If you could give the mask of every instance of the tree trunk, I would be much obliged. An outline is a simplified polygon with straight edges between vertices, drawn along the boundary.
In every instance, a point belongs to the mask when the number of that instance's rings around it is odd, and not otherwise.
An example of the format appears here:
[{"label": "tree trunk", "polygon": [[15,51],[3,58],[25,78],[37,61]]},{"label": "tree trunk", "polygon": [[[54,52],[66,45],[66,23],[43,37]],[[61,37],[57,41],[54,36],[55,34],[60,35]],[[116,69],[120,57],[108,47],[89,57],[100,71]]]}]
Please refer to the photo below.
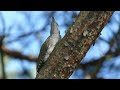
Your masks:
[{"label": "tree trunk", "polygon": [[81,11],[78,15],[78,16],[75,21],[67,31],[66,34],[59,43],[58,43],[48,59],[45,64],[41,69],[39,73],[36,77],[36,79],[65,79],[69,78],[71,74],[72,74],[74,70],[80,62],[85,56],[91,45],[94,44],[95,41],[100,34],[101,31],[108,21],[112,15],[113,13],[113,11]]}]

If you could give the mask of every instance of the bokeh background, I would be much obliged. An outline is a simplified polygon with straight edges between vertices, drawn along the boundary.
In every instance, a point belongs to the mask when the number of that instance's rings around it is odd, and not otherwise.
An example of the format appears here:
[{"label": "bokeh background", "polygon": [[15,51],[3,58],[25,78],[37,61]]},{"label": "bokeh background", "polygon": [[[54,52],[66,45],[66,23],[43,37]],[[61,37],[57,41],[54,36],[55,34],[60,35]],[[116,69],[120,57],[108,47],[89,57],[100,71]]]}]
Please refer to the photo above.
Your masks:
[{"label": "bokeh background", "polygon": [[[41,46],[46,39],[50,34],[50,30],[51,18],[53,15],[59,26],[61,36],[64,37],[65,33],[65,32],[70,26],[77,16],[80,11],[0,11],[0,79],[34,79],[36,75],[36,60],[39,54],[39,53]],[[94,45],[92,45],[86,55],[75,70],[71,76],[70,79],[89,79],[93,78],[106,79],[116,79],[120,78],[120,13],[119,11],[115,11],[113,15],[107,24],[103,29],[100,35],[96,40]]]}]

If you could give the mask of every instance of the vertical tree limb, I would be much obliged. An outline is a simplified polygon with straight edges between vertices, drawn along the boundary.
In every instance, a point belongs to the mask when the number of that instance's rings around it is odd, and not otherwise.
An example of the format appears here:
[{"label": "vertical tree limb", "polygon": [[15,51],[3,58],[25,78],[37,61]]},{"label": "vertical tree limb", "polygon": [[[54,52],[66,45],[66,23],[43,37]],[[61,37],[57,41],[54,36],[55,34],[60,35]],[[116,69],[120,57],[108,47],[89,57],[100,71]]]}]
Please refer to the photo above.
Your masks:
[{"label": "vertical tree limb", "polygon": [[[1,60],[2,74],[3,74],[2,79],[6,79],[6,76],[4,63],[4,57],[3,59],[4,55],[2,49],[0,48],[0,52]],[[1,36],[0,39],[0,47],[1,47],[3,43],[4,36]]]}]

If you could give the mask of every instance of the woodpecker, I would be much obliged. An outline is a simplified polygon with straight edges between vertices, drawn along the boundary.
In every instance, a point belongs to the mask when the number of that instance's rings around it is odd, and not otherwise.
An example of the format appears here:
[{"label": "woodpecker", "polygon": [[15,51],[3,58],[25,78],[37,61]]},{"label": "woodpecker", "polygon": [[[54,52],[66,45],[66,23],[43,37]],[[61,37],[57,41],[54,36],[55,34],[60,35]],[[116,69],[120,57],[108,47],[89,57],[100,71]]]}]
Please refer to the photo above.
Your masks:
[{"label": "woodpecker", "polygon": [[60,41],[61,37],[60,32],[58,28],[58,25],[53,16],[52,18],[51,27],[50,31],[50,35],[46,40],[41,47],[39,57],[38,55],[37,66],[37,74],[38,74],[40,70],[44,65],[49,56],[58,42]]}]

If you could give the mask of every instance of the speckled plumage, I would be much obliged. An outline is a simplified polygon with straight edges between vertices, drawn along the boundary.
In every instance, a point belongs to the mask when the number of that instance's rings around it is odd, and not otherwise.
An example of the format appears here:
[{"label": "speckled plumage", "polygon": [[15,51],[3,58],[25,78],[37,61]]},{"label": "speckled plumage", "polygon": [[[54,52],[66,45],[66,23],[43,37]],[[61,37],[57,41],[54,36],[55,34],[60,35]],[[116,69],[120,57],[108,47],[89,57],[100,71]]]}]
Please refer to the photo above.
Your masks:
[{"label": "speckled plumage", "polygon": [[50,54],[53,50],[56,45],[61,38],[59,28],[58,30],[58,25],[54,18],[55,17],[52,17],[52,21],[51,26],[50,35],[46,40],[41,47],[39,57],[38,55],[37,66],[37,74],[43,66],[45,62],[48,58]]}]

